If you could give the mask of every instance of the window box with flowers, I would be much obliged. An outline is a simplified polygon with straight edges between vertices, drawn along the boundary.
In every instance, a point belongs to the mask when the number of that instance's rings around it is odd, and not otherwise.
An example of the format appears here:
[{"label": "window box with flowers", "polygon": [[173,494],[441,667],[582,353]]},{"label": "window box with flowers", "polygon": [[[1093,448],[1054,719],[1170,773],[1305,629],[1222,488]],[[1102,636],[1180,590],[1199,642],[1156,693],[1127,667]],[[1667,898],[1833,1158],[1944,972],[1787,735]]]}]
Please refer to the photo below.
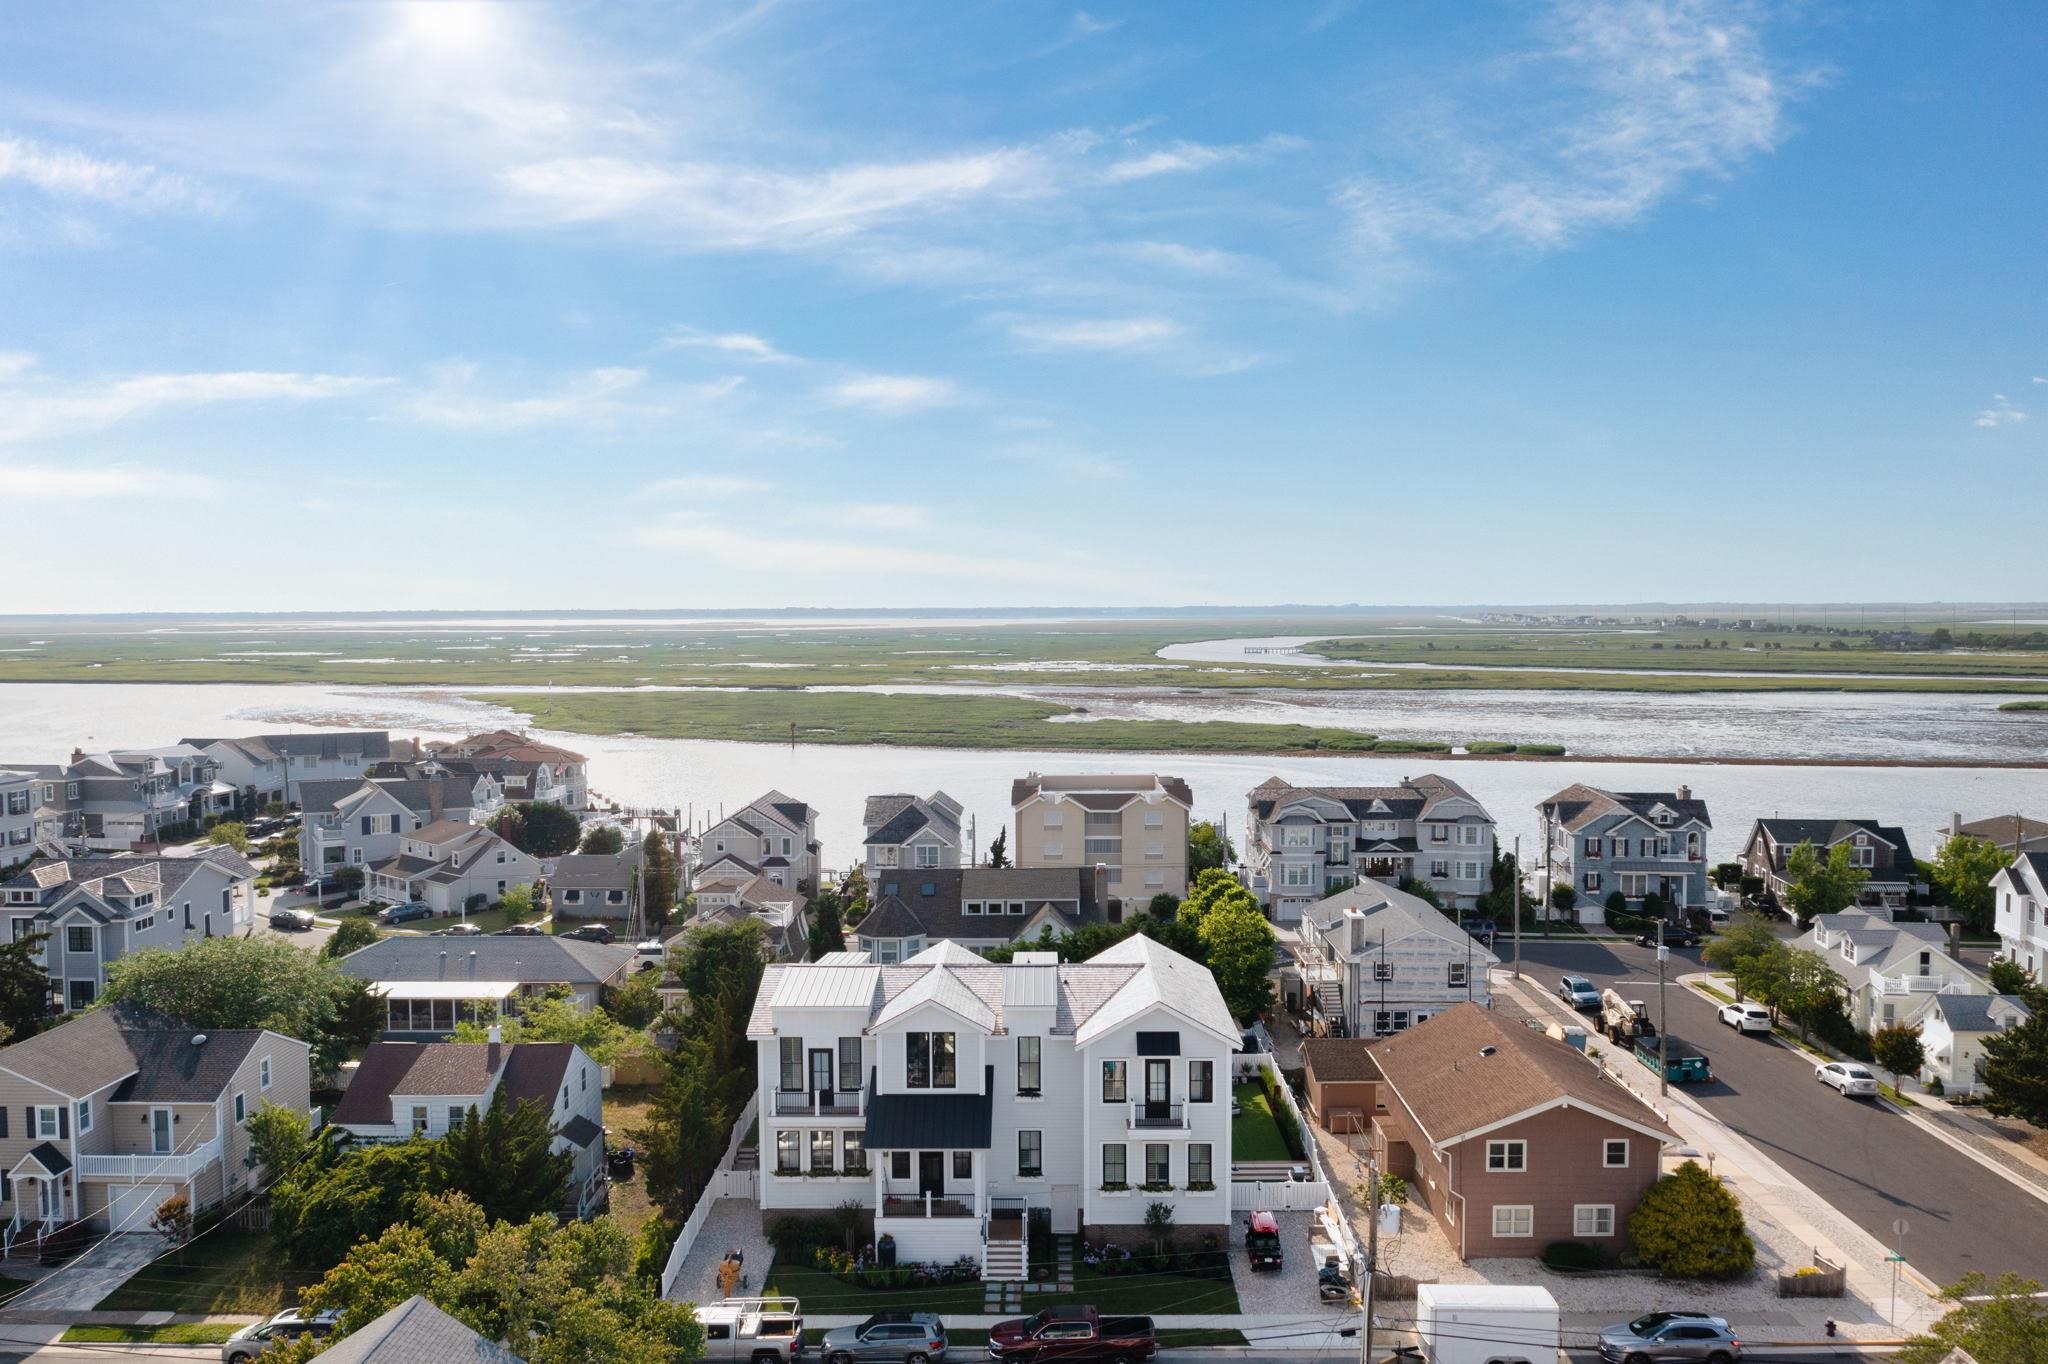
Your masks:
[{"label": "window box with flowers", "polygon": [[1215,1191],[1217,1186],[1213,1181],[1202,1180],[1200,1181],[1191,1181],[1186,1187],[1186,1193],[1210,1193]]},{"label": "window box with flowers", "polygon": [[1174,1187],[1169,1181],[1148,1181],[1140,1186],[1141,1191],[1148,1193],[1167,1193],[1173,1191]]},{"label": "window box with flowers", "polygon": [[1114,1182],[1106,1182],[1101,1185],[1099,1191],[1105,1194],[1115,1195],[1120,1194],[1127,1194],[1130,1190],[1130,1186],[1127,1182],[1116,1181]]}]

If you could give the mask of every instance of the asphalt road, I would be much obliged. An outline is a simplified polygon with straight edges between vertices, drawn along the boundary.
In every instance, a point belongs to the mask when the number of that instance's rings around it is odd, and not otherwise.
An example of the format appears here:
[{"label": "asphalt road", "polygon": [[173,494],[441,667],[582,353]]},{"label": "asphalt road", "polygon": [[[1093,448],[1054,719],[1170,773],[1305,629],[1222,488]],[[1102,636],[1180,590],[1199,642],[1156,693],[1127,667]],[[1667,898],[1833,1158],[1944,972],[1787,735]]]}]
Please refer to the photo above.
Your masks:
[{"label": "asphalt road", "polygon": [[[1717,1021],[1714,1004],[1674,984],[1666,988],[1670,1031],[1709,1056],[1716,1082],[1686,1087],[1688,1093],[1816,1193],[1887,1246],[1894,1245],[1893,1223],[1902,1218],[1909,1225],[1902,1249],[1908,1262],[1938,1284],[1950,1284],[1972,1269],[1994,1275],[2010,1269],[2040,1278],[2048,1268],[2048,1207],[1895,1113],[1866,1100],[1846,1100],[1813,1079],[1814,1062],[1803,1053],[1769,1038],[1737,1035]],[[1626,944],[1563,944],[1525,939],[1522,949],[1523,972],[1541,988],[1554,991],[1560,974],[1583,974],[1603,988],[1614,983],[1626,997],[1646,999],[1656,1011],[1655,951]],[[1697,950],[1671,953],[1671,976],[1703,968]]]}]

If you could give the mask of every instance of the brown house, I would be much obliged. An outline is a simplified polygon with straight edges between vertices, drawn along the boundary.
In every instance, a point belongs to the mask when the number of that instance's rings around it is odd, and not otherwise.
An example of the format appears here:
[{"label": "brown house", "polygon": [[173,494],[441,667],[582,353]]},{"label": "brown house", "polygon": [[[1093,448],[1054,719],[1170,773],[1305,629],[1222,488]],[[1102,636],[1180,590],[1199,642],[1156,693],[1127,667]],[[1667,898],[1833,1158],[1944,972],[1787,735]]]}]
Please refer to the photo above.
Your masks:
[{"label": "brown house", "polygon": [[1863,819],[1772,819],[1757,819],[1739,859],[1743,874],[1763,880],[1767,899],[1782,908],[1791,883],[1787,873],[1790,856],[1800,844],[1811,844],[1819,855],[1826,858],[1837,844],[1848,844],[1850,866],[1862,869],[1869,875],[1860,892],[1859,906],[1876,912],[1909,906],[1917,872],[1914,856],[1902,829]]},{"label": "brown house", "polygon": [[1326,1130],[1341,1136],[1369,1133],[1375,1115],[1385,1111],[1380,1071],[1370,1053],[1371,1039],[1326,1037],[1302,1040],[1308,1112],[1315,1122]]},{"label": "brown house", "polygon": [[1372,1119],[1372,1139],[1380,1168],[1404,1176],[1462,1258],[1535,1257],[1551,1241],[1577,1241],[1619,1253],[1628,1214],[1661,1172],[1661,1152],[1679,1138],[1655,1111],[1603,1074],[1576,1049],[1471,1004],[1460,1004],[1404,1032],[1365,1044],[1383,1080],[1379,1096],[1386,1108]]}]

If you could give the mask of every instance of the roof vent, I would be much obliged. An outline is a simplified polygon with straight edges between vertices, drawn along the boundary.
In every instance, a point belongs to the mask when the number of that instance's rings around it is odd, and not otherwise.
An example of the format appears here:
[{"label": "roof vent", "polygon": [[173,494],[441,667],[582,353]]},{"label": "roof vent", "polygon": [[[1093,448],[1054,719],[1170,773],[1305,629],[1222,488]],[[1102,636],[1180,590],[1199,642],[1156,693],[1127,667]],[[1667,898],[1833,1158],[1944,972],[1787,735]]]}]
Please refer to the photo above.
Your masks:
[{"label": "roof vent", "polygon": [[196,1047],[205,1045],[208,1040],[208,1034],[200,1033],[194,1035],[190,1040],[192,1045]]},{"label": "roof vent", "polygon": [[1486,1057],[1490,1057],[1496,1054],[1497,1048],[1492,1045],[1486,1045],[1480,1049],[1479,1054],[1482,1058]]}]

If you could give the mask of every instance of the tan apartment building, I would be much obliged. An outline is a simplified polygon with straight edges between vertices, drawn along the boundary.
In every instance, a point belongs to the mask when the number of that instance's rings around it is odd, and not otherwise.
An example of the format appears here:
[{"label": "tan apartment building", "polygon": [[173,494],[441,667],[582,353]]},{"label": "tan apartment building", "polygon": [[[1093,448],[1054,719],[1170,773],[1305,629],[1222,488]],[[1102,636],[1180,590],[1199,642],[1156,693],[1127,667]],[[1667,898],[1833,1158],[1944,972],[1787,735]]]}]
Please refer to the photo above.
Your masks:
[{"label": "tan apartment building", "polygon": [[1105,867],[1108,904],[1113,916],[1126,903],[1141,905],[1162,893],[1184,898],[1188,889],[1187,852],[1192,793],[1184,779],[1154,774],[1103,774],[1049,775],[1034,773],[1013,782],[1012,862],[1019,868]]}]

